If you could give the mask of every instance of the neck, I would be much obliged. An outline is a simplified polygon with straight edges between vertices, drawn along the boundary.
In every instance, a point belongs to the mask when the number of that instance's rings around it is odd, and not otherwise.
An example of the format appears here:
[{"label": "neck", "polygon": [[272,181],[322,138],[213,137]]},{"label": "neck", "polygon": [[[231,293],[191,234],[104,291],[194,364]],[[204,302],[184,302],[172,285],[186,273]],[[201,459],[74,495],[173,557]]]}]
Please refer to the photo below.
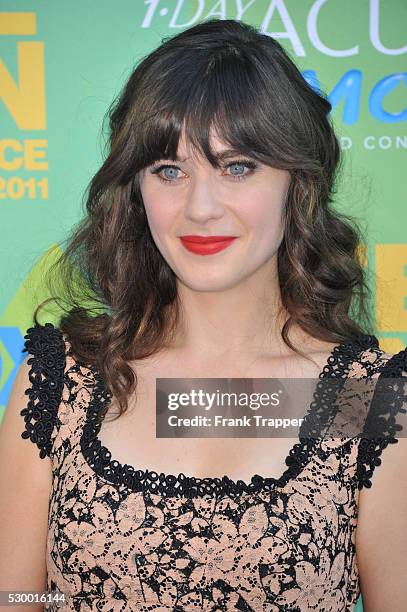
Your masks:
[{"label": "neck", "polygon": [[288,315],[282,307],[279,290],[249,290],[240,286],[221,292],[195,292],[184,287],[178,292],[181,316],[174,347],[186,353],[196,354],[196,347],[199,347],[199,353],[207,359],[227,358],[229,360],[240,354],[279,354],[288,349],[280,336],[282,327]]}]

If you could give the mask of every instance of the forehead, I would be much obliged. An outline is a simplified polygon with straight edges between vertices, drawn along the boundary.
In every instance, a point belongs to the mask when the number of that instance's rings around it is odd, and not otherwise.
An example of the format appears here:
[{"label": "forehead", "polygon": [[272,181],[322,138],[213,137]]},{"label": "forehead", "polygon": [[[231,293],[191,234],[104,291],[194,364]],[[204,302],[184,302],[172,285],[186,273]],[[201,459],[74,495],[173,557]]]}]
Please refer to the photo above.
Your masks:
[{"label": "forehead", "polygon": [[[229,158],[239,153],[239,150],[229,145],[228,142],[221,138],[211,129],[209,133],[209,142],[211,150],[215,153],[219,160],[223,160]],[[204,157],[200,151],[194,148],[193,144],[188,140],[186,138],[184,130],[180,137],[177,150],[177,160],[182,162],[189,160],[193,161],[199,158]]]}]

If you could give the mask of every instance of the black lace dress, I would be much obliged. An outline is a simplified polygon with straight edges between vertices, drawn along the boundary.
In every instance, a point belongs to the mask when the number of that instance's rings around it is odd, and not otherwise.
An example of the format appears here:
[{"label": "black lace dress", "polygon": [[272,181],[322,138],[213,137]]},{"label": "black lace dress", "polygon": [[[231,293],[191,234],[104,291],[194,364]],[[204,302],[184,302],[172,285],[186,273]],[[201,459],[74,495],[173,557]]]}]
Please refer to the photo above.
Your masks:
[{"label": "black lace dress", "polygon": [[[64,595],[65,603],[46,606],[47,610],[194,611],[353,611],[360,593],[355,548],[359,489],[372,486],[372,473],[380,465],[382,452],[388,444],[397,442],[390,427],[387,436],[374,439],[360,437],[324,439],[300,437],[285,459],[287,467],[279,479],[254,475],[250,482],[234,481],[227,477],[201,479],[181,473],[176,475],[144,471],[116,461],[98,439],[99,416],[103,403],[112,399],[96,369],[75,360],[69,342],[61,330],[49,323],[27,329],[25,351],[29,351],[31,368],[27,407],[20,413],[24,418],[23,436],[38,446],[41,458],[50,457],[54,479],[49,502],[49,526],[46,555],[49,591],[57,590]],[[358,341],[344,342],[334,348],[319,378],[362,376],[402,377],[407,375],[407,348],[394,355],[382,352],[374,335],[361,335]],[[398,397],[385,409],[394,416],[402,408]],[[315,401],[312,411],[330,411],[329,402]]]}]

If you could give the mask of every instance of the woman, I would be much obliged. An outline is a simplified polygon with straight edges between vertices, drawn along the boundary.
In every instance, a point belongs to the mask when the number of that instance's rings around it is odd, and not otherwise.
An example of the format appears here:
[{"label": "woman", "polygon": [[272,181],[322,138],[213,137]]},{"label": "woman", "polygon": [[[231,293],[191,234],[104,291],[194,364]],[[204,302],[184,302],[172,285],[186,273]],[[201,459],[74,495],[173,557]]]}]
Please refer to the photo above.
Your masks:
[{"label": "woman", "polygon": [[[165,41],[136,67],[110,113],[110,146],[108,156],[90,184],[86,216],[75,230],[56,269],[62,281],[58,296],[67,291],[59,326],[37,323],[27,330],[25,348],[29,354],[18,372],[3,426],[1,445],[1,588],[59,591],[64,595],[61,610],[353,610],[361,590],[366,612],[401,612],[406,604],[406,446],[388,427],[386,439],[372,439],[203,438],[179,440],[154,437],[156,378],[297,378],[406,377],[407,348],[392,356],[380,350],[368,313],[366,275],[356,253],[360,237],[356,225],[333,209],[332,200],[340,159],[340,147],[328,118],[331,103],[308,85],[278,42],[245,24],[230,20],[204,22]],[[328,417],[333,405],[320,399],[312,409]]]}]

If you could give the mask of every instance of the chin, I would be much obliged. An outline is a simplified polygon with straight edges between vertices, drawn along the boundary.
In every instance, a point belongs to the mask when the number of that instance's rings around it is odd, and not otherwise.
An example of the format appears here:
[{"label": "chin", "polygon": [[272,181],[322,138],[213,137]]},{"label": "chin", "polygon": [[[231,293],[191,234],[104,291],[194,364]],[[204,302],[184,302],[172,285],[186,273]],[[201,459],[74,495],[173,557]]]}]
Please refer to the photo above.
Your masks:
[{"label": "chin", "polygon": [[224,274],[216,278],[212,278],[207,274],[205,274],[204,279],[202,273],[198,273],[195,278],[191,278],[191,276],[183,277],[177,276],[180,282],[193,291],[202,292],[219,292],[228,290],[234,287],[241,281],[241,277],[232,276]]}]

